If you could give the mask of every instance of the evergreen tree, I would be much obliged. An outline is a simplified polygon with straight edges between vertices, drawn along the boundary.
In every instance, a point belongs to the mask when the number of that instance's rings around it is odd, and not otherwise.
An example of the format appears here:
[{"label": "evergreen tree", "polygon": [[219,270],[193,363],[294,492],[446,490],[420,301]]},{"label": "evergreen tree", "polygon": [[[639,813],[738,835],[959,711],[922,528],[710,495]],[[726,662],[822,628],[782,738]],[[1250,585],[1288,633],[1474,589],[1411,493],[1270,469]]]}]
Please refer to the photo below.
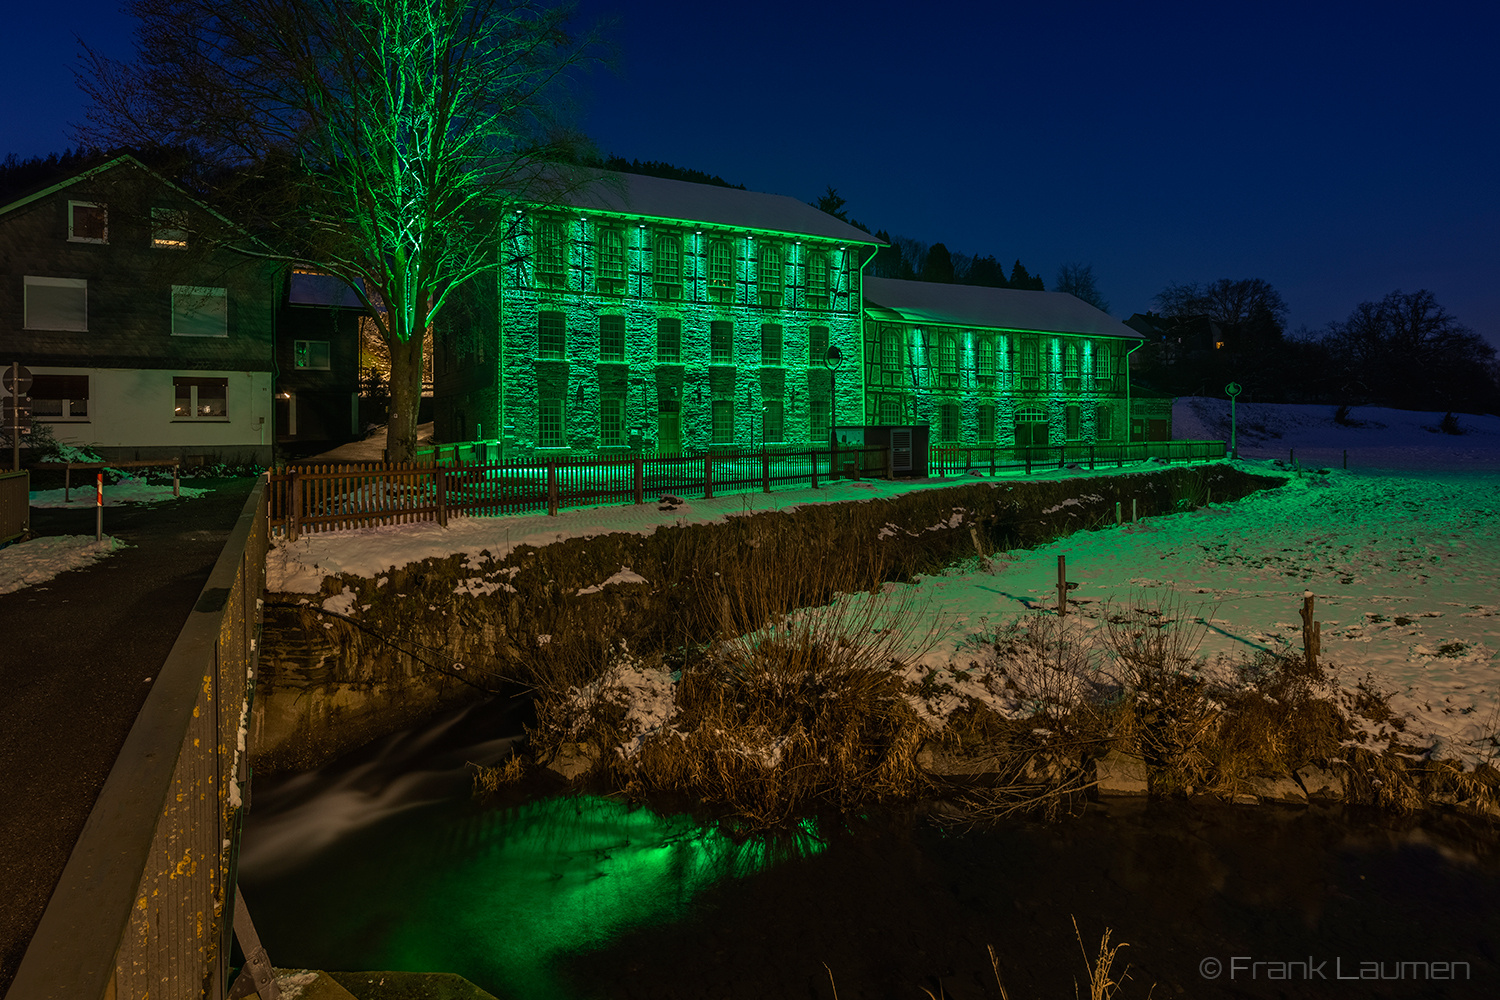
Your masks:
[{"label": "evergreen tree", "polygon": [[923,262],[919,280],[934,282],[947,283],[954,283],[954,265],[947,247],[942,243],[936,243],[929,248]]}]

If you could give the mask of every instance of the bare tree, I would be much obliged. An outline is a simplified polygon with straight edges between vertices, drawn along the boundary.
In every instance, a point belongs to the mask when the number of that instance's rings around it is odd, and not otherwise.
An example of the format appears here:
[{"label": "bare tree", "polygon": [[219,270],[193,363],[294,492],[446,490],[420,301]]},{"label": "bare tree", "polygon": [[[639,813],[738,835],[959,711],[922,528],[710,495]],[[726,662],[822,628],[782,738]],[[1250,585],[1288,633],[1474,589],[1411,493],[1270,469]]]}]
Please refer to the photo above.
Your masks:
[{"label": "bare tree", "polygon": [[1054,291],[1066,292],[1086,302],[1105,313],[1109,313],[1109,304],[1098,290],[1091,264],[1065,263],[1060,269],[1054,287]]},{"label": "bare tree", "polygon": [[554,96],[565,72],[591,53],[593,38],[576,38],[567,28],[571,8],[533,0],[129,0],[126,8],[140,19],[134,63],[113,61],[86,47],[81,84],[93,102],[78,135],[91,144],[180,147],[186,152],[185,178],[239,227],[200,235],[242,252],[337,274],[358,290],[391,354],[391,398],[388,449],[392,461],[414,457],[424,337],[472,280],[501,266],[509,228],[519,224],[516,204],[545,197],[560,176],[543,162],[575,147],[577,138],[557,125]]}]

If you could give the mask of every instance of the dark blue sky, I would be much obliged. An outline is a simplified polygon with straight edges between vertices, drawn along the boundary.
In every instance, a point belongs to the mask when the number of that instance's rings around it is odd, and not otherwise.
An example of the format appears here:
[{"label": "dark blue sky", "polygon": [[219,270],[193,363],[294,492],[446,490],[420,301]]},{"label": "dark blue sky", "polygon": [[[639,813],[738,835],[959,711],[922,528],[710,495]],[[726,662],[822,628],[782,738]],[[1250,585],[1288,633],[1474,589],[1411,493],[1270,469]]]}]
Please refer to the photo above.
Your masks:
[{"label": "dark blue sky", "polygon": [[[707,170],[749,187],[811,200],[833,183],[854,217],[877,229],[1024,263],[1050,283],[1064,261],[1091,262],[1116,317],[1146,309],[1166,283],[1260,276],[1275,285],[1290,306],[1290,327],[1317,327],[1395,289],[1429,288],[1461,320],[1500,346],[1500,62],[1492,53],[1500,16],[1486,4],[1222,3],[847,4],[769,0],[714,9],[700,1],[581,0],[582,18],[616,17],[617,69],[591,73],[581,90],[581,123],[602,151]],[[63,148],[83,107],[72,78],[77,34],[118,55],[128,54],[131,22],[116,13],[117,0],[76,0],[64,5],[28,5],[9,17],[0,45],[0,153],[35,154]]]}]

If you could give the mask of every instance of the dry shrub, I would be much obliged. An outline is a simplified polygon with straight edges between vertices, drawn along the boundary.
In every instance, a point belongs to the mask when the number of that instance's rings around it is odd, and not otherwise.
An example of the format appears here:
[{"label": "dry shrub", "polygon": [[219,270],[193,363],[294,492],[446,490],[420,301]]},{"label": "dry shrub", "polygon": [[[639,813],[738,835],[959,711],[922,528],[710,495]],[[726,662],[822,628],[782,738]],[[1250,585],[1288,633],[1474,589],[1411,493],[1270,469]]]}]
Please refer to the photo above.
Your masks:
[{"label": "dry shrub", "polygon": [[480,792],[494,793],[505,787],[515,784],[525,776],[524,759],[518,754],[513,754],[502,763],[495,766],[473,765],[475,790]]},{"label": "dry shrub", "polygon": [[1321,667],[1310,667],[1302,656],[1262,654],[1239,670],[1239,684],[1218,694],[1223,704],[1222,718],[1213,752],[1213,789],[1229,796],[1243,789],[1246,781],[1259,775],[1287,775],[1307,763],[1335,758],[1353,730],[1333,697],[1335,690]]}]

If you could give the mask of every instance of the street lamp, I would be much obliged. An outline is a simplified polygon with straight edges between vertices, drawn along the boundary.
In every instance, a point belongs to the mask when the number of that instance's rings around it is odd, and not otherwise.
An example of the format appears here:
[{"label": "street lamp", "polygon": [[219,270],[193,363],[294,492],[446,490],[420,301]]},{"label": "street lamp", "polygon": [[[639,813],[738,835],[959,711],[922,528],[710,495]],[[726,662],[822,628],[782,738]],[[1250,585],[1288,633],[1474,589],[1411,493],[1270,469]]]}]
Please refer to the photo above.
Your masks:
[{"label": "street lamp", "polygon": [[1231,432],[1230,455],[1233,460],[1238,460],[1237,443],[1236,398],[1243,389],[1237,382],[1231,382],[1224,388],[1231,401]]},{"label": "street lamp", "polygon": [[837,425],[836,412],[836,400],[835,373],[841,364],[844,356],[836,345],[830,345],[825,354],[823,362],[829,373],[829,387],[830,427]]}]

